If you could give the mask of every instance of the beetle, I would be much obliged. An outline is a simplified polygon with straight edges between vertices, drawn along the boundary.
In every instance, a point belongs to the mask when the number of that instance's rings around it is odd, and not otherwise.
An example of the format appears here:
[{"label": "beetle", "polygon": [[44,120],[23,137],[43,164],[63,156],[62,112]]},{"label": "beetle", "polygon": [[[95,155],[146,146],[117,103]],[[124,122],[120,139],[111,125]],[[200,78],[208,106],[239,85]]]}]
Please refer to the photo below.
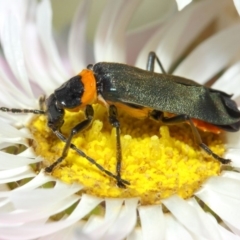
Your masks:
[{"label": "beetle", "polygon": [[[122,158],[120,136],[120,124],[118,118],[117,109],[121,108],[126,112],[138,118],[150,118],[167,125],[183,123],[188,123],[192,130],[196,142],[205,152],[223,164],[228,164],[230,160],[221,157],[214,153],[202,141],[197,128],[213,132],[218,133],[222,130],[232,132],[238,131],[240,127],[240,113],[235,102],[231,99],[232,95],[201,85],[194,81],[181,77],[167,74],[155,52],[150,52],[148,58],[146,71],[129,65],[118,63],[102,62],[91,65],[56,89],[45,101],[46,111],[40,110],[28,110],[10,109],[4,107],[0,108],[1,111],[20,112],[31,112],[35,114],[46,114],[48,126],[59,139],[66,142],[61,157],[44,170],[49,173],[64,160],[68,153],[69,148],[72,148],[106,174],[116,179],[118,187],[124,188],[130,183],[121,178],[121,164]],[[98,102],[104,104],[108,110],[110,124],[116,129],[116,175],[105,169],[94,160],[72,144],[72,138],[91,124],[94,114],[92,104]],[[81,122],[71,129],[69,136],[66,138],[61,132],[61,128],[64,123],[64,116],[65,110],[72,111],[77,111],[81,109],[85,111],[86,119]],[[162,74],[154,72],[155,61],[162,70]],[[169,117],[164,117],[164,112],[170,113]]]}]

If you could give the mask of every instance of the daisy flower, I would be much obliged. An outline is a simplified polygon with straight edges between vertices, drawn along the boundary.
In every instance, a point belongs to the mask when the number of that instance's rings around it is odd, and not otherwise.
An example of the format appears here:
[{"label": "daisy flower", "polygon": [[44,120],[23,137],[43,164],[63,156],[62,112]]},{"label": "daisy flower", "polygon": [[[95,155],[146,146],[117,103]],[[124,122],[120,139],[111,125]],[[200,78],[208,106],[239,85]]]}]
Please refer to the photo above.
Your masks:
[{"label": "daisy flower", "polygon": [[[221,166],[219,162],[201,152],[194,143],[193,138],[188,125],[167,127],[149,120],[138,120],[119,111],[123,159],[121,172],[123,179],[131,182],[125,189],[117,188],[115,179],[106,175],[79,154],[80,149],[114,175],[116,162],[115,151],[115,130],[108,124],[106,108],[96,104],[93,124],[85,131],[77,135],[73,142],[79,150],[70,149],[67,158],[52,171],[51,175],[44,172],[44,168],[54,162],[61,154],[65,144],[58,139],[46,125],[46,116],[42,114],[17,114],[0,112],[0,239],[179,239],[240,239],[240,215],[237,211],[240,207],[240,176],[239,172],[240,136],[238,132],[220,136],[216,134],[201,132],[202,140],[217,154],[232,160],[230,166]],[[161,6],[157,11],[154,3],[150,13],[158,12],[160,17],[144,25],[142,21],[137,27],[126,28],[135,22],[135,16],[145,16],[146,6],[139,1],[108,1],[94,13],[95,2],[85,0],[80,3],[68,29],[54,35],[52,28],[52,9],[49,0],[24,0],[20,1],[0,1],[0,39],[1,45],[0,64],[1,93],[0,98],[2,111],[10,109],[39,109],[38,98],[41,94],[48,96],[66,80],[77,74],[89,64],[103,61],[127,63],[145,69],[147,56],[150,51],[156,52],[167,71],[174,75],[182,76],[234,95],[233,99],[239,104],[240,96],[238,79],[240,74],[239,52],[240,48],[240,23],[233,2],[218,0],[193,2],[179,12],[175,1],[159,1]],[[74,113],[66,112],[62,132],[66,137],[72,127],[84,119],[84,113],[80,111]],[[96,15],[96,28],[90,25],[92,15]],[[88,29],[94,29],[95,34],[93,42],[88,39],[91,34]],[[239,8],[239,1],[235,0],[235,7]]]}]

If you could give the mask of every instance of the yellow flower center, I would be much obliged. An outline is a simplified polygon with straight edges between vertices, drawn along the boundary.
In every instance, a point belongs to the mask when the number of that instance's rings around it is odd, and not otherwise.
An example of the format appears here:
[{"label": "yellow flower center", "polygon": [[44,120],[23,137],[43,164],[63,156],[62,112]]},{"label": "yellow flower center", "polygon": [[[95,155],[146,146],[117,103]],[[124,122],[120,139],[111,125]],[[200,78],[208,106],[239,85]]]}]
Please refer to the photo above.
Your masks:
[{"label": "yellow flower center", "polygon": [[[67,157],[60,165],[53,170],[52,175],[67,183],[77,182],[85,186],[84,191],[90,194],[101,197],[122,198],[139,197],[142,204],[156,204],[161,202],[161,199],[177,194],[185,199],[191,197],[194,193],[208,177],[220,174],[220,163],[205,153],[194,143],[194,139],[190,127],[186,124],[182,124],[171,126],[164,126],[159,123],[148,119],[144,120],[139,120],[119,112],[119,118],[121,126],[122,162],[122,168],[121,170],[122,178],[130,182],[126,189],[121,189],[117,187],[115,179],[107,176],[84,158],[78,155],[74,150],[70,149]],[[108,122],[108,116],[105,108],[98,104],[94,105],[95,115],[92,126],[75,136],[73,142],[78,148],[94,159],[106,169],[115,174],[116,170],[116,148],[115,131]],[[59,140],[46,125],[47,120],[45,116],[40,116],[35,118],[29,123],[29,128],[32,133],[35,141],[33,145],[37,155],[41,155],[44,159],[43,165],[45,167],[50,165],[60,157],[65,144]],[[224,152],[224,148],[219,135],[200,132],[203,142],[209,146],[215,153],[221,156]],[[65,122],[62,128],[62,133],[68,137],[71,128],[84,119],[84,113],[80,111],[76,113],[66,111]]]}]

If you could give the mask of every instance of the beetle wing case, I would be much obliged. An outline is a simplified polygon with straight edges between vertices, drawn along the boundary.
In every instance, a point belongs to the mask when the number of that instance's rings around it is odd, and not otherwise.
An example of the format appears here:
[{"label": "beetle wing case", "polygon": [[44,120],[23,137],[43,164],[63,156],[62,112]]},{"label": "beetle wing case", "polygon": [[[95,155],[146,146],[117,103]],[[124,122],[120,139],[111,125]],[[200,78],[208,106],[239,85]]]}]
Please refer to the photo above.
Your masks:
[{"label": "beetle wing case", "polygon": [[93,68],[94,73],[101,90],[101,94],[106,101],[113,102],[117,102],[128,105],[131,104],[156,110],[165,112],[169,112],[177,115],[184,114],[188,115],[189,117],[199,119],[218,126],[228,131],[237,131],[239,128],[240,113],[235,102],[231,100],[231,96],[223,92],[208,88],[193,81],[180,77],[164,74],[160,74],[143,70],[138,68],[123,64],[115,63],[108,63],[102,62],[94,65]]}]

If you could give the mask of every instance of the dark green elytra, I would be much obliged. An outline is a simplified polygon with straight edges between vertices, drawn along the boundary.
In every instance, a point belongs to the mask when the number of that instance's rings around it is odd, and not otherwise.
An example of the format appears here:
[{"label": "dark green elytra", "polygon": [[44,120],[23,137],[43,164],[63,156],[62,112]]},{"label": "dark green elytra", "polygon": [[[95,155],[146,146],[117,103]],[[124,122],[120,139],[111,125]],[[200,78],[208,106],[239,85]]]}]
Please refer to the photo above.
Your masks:
[{"label": "dark green elytra", "polygon": [[225,93],[217,90],[206,87],[195,82],[184,78],[172,75],[162,74],[146,71],[138,68],[123,64],[115,63],[108,63],[102,62],[94,65],[93,67],[93,71],[97,80],[99,90],[104,99],[111,102],[119,102],[124,104],[139,107],[145,107],[178,115],[185,114],[192,118],[195,118],[215,125],[227,131],[238,131],[240,126],[240,113],[235,102],[231,99],[231,95]]}]

